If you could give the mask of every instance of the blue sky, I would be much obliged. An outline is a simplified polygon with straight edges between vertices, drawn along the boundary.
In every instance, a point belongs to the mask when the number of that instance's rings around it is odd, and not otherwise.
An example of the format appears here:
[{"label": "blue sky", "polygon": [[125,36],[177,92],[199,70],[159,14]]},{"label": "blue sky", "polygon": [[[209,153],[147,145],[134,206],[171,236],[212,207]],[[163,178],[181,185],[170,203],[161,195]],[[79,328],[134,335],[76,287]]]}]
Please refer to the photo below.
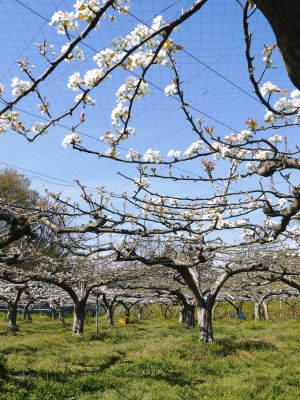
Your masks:
[{"label": "blue sky", "polygon": [[[186,99],[198,110],[193,113],[195,118],[203,116],[206,125],[214,125],[220,137],[246,128],[245,121],[249,116],[262,121],[265,111],[263,106],[256,101],[247,74],[242,25],[242,10],[235,0],[210,0],[201,11],[186,22],[172,38],[189,53],[178,52],[177,62]],[[129,184],[117,175],[118,171],[133,177],[137,175],[135,167],[93,157],[62,147],[61,142],[68,130],[61,127],[55,127],[46,135],[31,144],[11,131],[0,137],[0,168],[6,164],[14,166],[31,179],[33,187],[42,192],[44,187],[78,198],[78,190],[70,183],[76,178],[90,187],[104,186],[110,191],[121,193]],[[36,73],[41,69],[41,59],[35,47],[35,42],[42,42],[45,38],[57,48],[58,53],[66,38],[56,34],[56,29],[50,26],[42,17],[50,19],[55,9],[72,10],[72,1],[44,0],[0,0],[0,21],[1,25],[0,40],[0,83],[4,84],[6,92],[10,90],[11,79],[15,76],[21,76],[15,61],[28,55],[30,63],[37,65]],[[158,89],[150,85],[152,94],[135,105],[132,124],[136,127],[137,135],[132,141],[123,143],[124,152],[132,147],[143,152],[149,148],[159,149],[165,158],[170,148],[183,151],[196,139],[174,99],[167,97]],[[98,105],[87,110],[87,121],[79,130],[84,134],[82,138],[85,145],[102,150],[106,148],[98,139],[111,127],[110,115],[116,101],[115,92],[128,75],[125,71],[114,75],[112,80],[102,85],[92,94]],[[93,50],[82,47],[85,53],[85,61],[79,64],[63,64],[41,88],[42,95],[47,97],[54,113],[64,110],[77,93],[66,90],[69,75],[76,71],[83,72],[96,66],[92,60]],[[162,15],[167,22],[191,6],[192,1],[148,0],[131,0],[131,11],[136,17],[148,23],[162,10],[169,7]],[[128,33],[138,22],[132,17],[123,17],[113,25],[104,22],[85,42],[96,51],[109,46],[112,38]],[[250,24],[254,34],[253,51],[257,56],[257,65],[262,66],[261,53],[264,44],[271,44],[275,42],[274,36],[264,17],[257,13]],[[273,60],[277,67],[268,74],[265,80],[270,80],[282,88],[294,89],[286,73],[278,51]],[[154,186],[157,191],[171,190],[178,193],[196,194],[208,190],[207,185],[183,184],[176,185],[156,180]],[[163,90],[171,81],[174,75],[167,68],[154,67],[148,76],[148,80]],[[38,115],[37,100],[30,98],[20,103],[19,108]],[[189,171],[189,175],[201,173],[202,168],[199,162],[182,165],[183,169]],[[291,129],[289,133],[289,143],[297,144],[296,129]],[[26,114],[22,114],[25,122],[37,121]],[[217,74],[221,74],[240,88],[239,90]],[[73,124],[69,118],[62,123],[69,127]]]}]

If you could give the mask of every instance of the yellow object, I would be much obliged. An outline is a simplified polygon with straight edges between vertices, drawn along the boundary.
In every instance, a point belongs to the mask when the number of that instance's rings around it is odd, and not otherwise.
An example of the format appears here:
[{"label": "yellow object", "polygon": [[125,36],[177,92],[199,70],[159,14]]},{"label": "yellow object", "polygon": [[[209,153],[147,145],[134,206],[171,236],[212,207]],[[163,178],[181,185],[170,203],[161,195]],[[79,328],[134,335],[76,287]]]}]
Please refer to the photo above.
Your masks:
[{"label": "yellow object", "polygon": [[129,321],[130,321],[128,316],[126,316],[122,317],[119,321],[119,322],[121,325],[125,325],[129,323]]}]

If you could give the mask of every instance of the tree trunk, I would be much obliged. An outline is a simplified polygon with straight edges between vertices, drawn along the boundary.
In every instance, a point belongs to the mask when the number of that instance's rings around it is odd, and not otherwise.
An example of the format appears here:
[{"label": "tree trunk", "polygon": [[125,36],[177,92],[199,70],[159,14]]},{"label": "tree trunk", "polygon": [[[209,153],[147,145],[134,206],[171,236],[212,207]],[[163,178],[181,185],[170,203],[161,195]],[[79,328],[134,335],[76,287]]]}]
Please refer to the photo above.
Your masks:
[{"label": "tree trunk", "polygon": [[78,336],[80,336],[83,332],[85,317],[85,303],[79,302],[74,305],[74,312],[73,331],[73,335]]},{"label": "tree trunk", "polygon": [[109,325],[112,326],[113,326],[113,309],[110,307],[108,307],[106,311],[106,317]]},{"label": "tree trunk", "polygon": [[180,305],[179,308],[179,323],[184,324],[186,320],[186,310],[184,306]]},{"label": "tree trunk", "polygon": [[51,319],[54,320],[56,319],[56,309],[52,308],[51,309]]},{"label": "tree trunk", "polygon": [[256,302],[254,302],[254,318],[256,321],[261,320],[261,307],[260,303]]},{"label": "tree trunk", "polygon": [[130,316],[130,309],[128,307],[124,307],[125,311],[125,316],[129,318]]},{"label": "tree trunk", "polygon": [[212,307],[210,307],[206,305],[205,307],[201,306],[197,306],[198,330],[199,328],[199,340],[204,342],[211,343],[213,342],[212,318]]},{"label": "tree trunk", "polygon": [[189,328],[194,327],[195,323],[194,315],[195,307],[194,305],[189,305],[185,313],[185,319],[186,327]]},{"label": "tree trunk", "polygon": [[281,52],[289,76],[294,85],[300,90],[300,24],[299,22],[300,18],[300,11],[299,0],[254,0],[257,6],[268,20],[276,36],[278,46]]},{"label": "tree trunk", "polygon": [[17,308],[13,306],[8,306],[8,311],[7,318],[9,321],[8,330],[12,332],[16,332],[18,331],[18,327],[16,323],[17,315]]},{"label": "tree trunk", "polygon": [[32,318],[31,313],[32,309],[30,306],[27,310],[27,319],[28,321],[32,321]]},{"label": "tree trunk", "polygon": [[263,305],[264,315],[265,320],[269,320],[270,319],[269,316],[269,311],[268,302],[265,301],[261,304]]},{"label": "tree trunk", "polygon": [[58,319],[64,326],[64,311],[62,307],[59,307],[58,310]]},{"label": "tree trunk", "polygon": [[282,299],[280,296],[280,320],[282,320]]},{"label": "tree trunk", "polygon": [[292,304],[291,308],[292,318],[294,321],[295,317],[295,310],[296,304]]},{"label": "tree trunk", "polygon": [[27,303],[26,303],[23,309],[22,313],[22,317],[23,321],[27,320],[31,321],[31,318],[30,307],[33,303],[30,301]]},{"label": "tree trunk", "polygon": [[167,319],[167,314],[169,310],[170,306],[171,305],[167,305],[163,312],[163,318],[166,319]]},{"label": "tree trunk", "polygon": [[138,317],[138,319],[142,319],[142,309],[138,309],[137,319]]}]

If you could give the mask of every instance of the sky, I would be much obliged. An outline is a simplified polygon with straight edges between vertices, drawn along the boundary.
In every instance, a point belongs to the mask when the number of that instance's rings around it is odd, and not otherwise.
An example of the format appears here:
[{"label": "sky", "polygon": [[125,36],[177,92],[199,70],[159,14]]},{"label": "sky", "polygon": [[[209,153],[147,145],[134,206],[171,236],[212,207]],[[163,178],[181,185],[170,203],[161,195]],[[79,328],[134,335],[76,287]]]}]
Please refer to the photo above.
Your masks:
[{"label": "sky", "polygon": [[[242,24],[242,11],[236,0],[209,0],[202,10],[184,23],[172,37],[176,43],[182,45],[185,50],[177,53],[177,63],[186,100],[193,105],[194,118],[204,118],[204,125],[214,125],[216,133],[221,137],[246,128],[245,122],[249,116],[262,121],[266,109],[257,101],[248,78]],[[118,172],[133,177],[137,176],[136,167],[102,159],[62,147],[61,142],[72,126],[72,120],[66,118],[61,125],[51,128],[48,134],[31,143],[11,131],[0,137],[0,168],[7,166],[13,167],[31,179],[33,187],[43,193],[45,186],[53,191],[59,191],[74,198],[78,198],[78,189],[73,183],[75,178],[92,189],[103,185],[109,191],[120,193],[132,184],[118,176]],[[44,39],[53,44],[58,53],[66,38],[56,33],[55,27],[48,25],[54,10],[72,11],[73,0],[0,0],[0,83],[5,86],[4,99],[11,99],[10,80],[16,76],[23,78],[15,62],[28,56],[30,64],[36,65],[35,73],[42,71],[45,65],[36,48],[36,42],[41,43]],[[184,151],[196,138],[186,121],[176,99],[165,96],[163,89],[172,82],[173,74],[168,68],[154,67],[147,76],[152,94],[135,104],[132,125],[136,126],[137,136],[129,142],[124,142],[121,147],[124,156],[130,147],[145,153],[148,148],[160,150],[165,158],[170,149]],[[136,26],[139,20],[149,24],[155,15],[162,15],[165,21],[170,21],[192,5],[192,0],[131,0],[131,16],[121,16],[113,25],[103,20],[99,29],[93,32],[85,41],[86,46],[81,46],[85,54],[84,62],[71,64],[63,63],[47,81],[41,85],[41,92],[50,102],[51,109],[56,114],[66,109],[66,105],[71,104],[76,94],[66,88],[69,76],[76,71],[84,72],[97,66],[92,59],[96,51],[108,47],[114,37],[125,35]],[[85,146],[103,151],[107,148],[99,139],[111,126],[111,112],[116,104],[116,91],[129,74],[120,70],[113,78],[96,89],[91,96],[97,100],[97,106],[86,110],[86,122],[79,129]],[[265,44],[274,44],[275,38],[265,18],[258,11],[251,20],[250,30],[254,32],[253,49],[259,69],[263,66],[261,52]],[[154,181],[155,189],[159,192],[169,191],[194,195],[207,190],[207,185],[179,184],[163,181]],[[270,80],[282,88],[294,89],[284,68],[279,52],[273,57],[275,67],[264,80]],[[34,115],[39,115],[36,98],[32,96],[18,104],[25,122],[29,123],[38,120]],[[198,164],[189,162],[179,166],[191,176],[197,176],[203,168]],[[289,131],[289,143],[297,144],[296,129]],[[179,175],[183,171],[174,169]]]}]

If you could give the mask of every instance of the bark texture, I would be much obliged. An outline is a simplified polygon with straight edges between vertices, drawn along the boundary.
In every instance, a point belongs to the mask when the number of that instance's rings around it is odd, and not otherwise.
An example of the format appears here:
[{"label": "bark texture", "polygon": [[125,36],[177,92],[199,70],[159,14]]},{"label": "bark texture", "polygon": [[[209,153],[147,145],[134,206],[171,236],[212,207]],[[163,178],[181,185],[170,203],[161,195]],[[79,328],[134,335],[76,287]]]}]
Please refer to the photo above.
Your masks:
[{"label": "bark texture", "polygon": [[187,328],[193,327],[195,324],[194,313],[195,307],[194,305],[186,304],[184,305],[180,305],[179,310],[179,323],[185,324]]},{"label": "bark texture", "polygon": [[254,302],[254,318],[256,321],[261,320],[261,304],[258,302]]},{"label": "bark texture", "polygon": [[197,306],[197,315],[198,321],[199,337],[200,341],[202,341],[208,343],[212,343],[213,341],[212,319],[212,307],[206,306],[207,307],[201,306]]},{"label": "bark texture", "polygon": [[112,307],[108,307],[106,311],[106,317],[109,325],[112,326],[113,326],[113,309]]},{"label": "bark texture", "polygon": [[9,321],[8,330],[12,332],[16,332],[18,331],[18,327],[16,323],[17,315],[17,307],[16,307],[13,305],[8,305],[8,309],[7,318]]},{"label": "bark texture", "polygon": [[83,333],[85,317],[85,302],[79,302],[74,304],[74,312],[73,331],[73,335],[78,336],[79,336]]},{"label": "bark texture", "polygon": [[278,46],[281,52],[289,76],[294,85],[300,90],[300,22],[300,5],[299,0],[254,0],[257,6],[267,19],[271,26],[276,36]]},{"label": "bark texture", "polygon": [[269,306],[268,308],[269,303],[266,301],[265,301],[261,304],[263,305],[264,315],[265,320],[269,320],[270,319],[269,312]]},{"label": "bark texture", "polygon": [[22,317],[23,321],[27,320],[30,321],[32,320],[31,315],[31,311],[33,303],[33,301],[30,301],[26,303],[23,309],[22,313]]}]

